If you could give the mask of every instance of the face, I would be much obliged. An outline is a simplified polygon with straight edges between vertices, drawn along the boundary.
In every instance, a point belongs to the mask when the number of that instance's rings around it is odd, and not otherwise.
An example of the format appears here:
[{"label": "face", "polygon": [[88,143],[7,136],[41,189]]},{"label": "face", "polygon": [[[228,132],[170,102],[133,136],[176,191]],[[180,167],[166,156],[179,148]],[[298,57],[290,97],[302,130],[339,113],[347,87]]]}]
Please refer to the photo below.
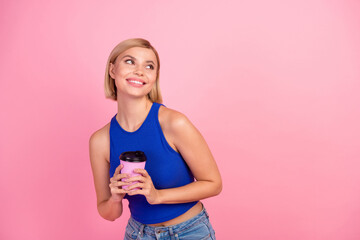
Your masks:
[{"label": "face", "polygon": [[115,85],[116,85],[118,94],[124,94],[135,97],[143,97],[147,95],[151,90],[156,81],[157,73],[157,61],[155,53],[150,49],[139,47],[134,47],[125,51],[118,56],[114,64],[110,63],[109,73],[112,78],[115,79]]}]

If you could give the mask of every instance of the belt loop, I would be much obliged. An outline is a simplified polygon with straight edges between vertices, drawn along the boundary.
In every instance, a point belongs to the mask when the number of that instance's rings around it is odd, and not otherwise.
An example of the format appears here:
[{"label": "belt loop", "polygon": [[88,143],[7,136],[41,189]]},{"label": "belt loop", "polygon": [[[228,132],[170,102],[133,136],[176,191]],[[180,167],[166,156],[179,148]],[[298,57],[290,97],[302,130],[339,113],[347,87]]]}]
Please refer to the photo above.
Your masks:
[{"label": "belt loop", "polygon": [[138,236],[140,240],[143,236],[144,229],[145,225],[143,224],[141,224],[139,229]]},{"label": "belt loop", "polygon": [[169,231],[170,238],[173,239],[174,239],[174,235],[173,237],[174,234],[173,229],[172,227],[168,227]]}]

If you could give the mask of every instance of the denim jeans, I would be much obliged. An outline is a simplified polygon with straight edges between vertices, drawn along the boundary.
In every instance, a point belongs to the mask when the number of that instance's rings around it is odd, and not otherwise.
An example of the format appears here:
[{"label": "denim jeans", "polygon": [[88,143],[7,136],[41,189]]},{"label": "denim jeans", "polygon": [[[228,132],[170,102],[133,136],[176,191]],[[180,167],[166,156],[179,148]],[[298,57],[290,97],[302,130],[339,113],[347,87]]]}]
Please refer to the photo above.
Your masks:
[{"label": "denim jeans", "polygon": [[192,218],[184,222],[178,224],[165,227],[155,227],[146,225],[139,222],[130,217],[126,229],[124,240],[132,240],[136,239],[143,240],[148,240],[152,239],[161,240],[177,240],[181,239],[188,240],[215,240],[215,232],[211,225],[209,221],[209,216],[205,208],[199,213],[199,214]]}]

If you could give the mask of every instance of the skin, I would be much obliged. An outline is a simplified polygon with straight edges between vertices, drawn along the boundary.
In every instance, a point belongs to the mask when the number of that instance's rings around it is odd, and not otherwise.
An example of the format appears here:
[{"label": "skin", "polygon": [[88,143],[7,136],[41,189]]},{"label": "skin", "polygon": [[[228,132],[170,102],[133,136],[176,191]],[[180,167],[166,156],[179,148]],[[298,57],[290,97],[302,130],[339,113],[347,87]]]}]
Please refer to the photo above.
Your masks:
[{"label": "skin", "polygon": [[[196,181],[181,187],[159,190],[154,187],[151,177],[144,168],[135,170],[141,176],[131,177],[120,173],[123,166],[119,165],[112,177],[109,176],[110,158],[110,138],[109,134],[110,122],[92,134],[89,141],[90,159],[92,168],[97,199],[97,206],[99,214],[105,219],[113,221],[121,216],[123,210],[122,201],[125,194],[132,195],[140,194],[145,196],[149,204],[170,204],[196,201],[218,195],[222,189],[222,180],[217,165],[205,140],[201,134],[185,115],[172,109],[161,106],[159,110],[159,121],[165,137],[170,146],[182,155],[194,176]],[[136,131],[142,124],[151,108],[152,103],[147,97],[156,80],[157,72],[157,64],[156,57],[152,50],[139,47],[133,47],[119,55],[115,63],[110,65],[109,74],[114,79],[117,89],[118,109],[117,120],[124,130],[131,132]],[[151,225],[158,226],[166,226],[180,223],[189,219],[199,213],[203,209],[200,202],[191,209],[181,216],[165,222]],[[132,86],[126,79],[135,77],[145,82],[143,86],[139,88]],[[121,187],[134,181],[139,181],[125,190]],[[134,58],[127,57],[122,58],[128,54]],[[140,190],[133,190],[139,186]],[[120,179],[127,178],[126,182]]]}]

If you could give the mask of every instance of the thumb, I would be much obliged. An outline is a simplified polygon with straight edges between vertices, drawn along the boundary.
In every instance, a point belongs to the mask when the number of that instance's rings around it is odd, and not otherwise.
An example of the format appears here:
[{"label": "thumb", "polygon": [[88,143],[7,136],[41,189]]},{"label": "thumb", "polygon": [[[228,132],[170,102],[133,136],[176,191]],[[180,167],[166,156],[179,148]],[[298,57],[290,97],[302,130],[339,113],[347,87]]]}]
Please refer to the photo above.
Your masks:
[{"label": "thumb", "polygon": [[117,174],[119,174],[122,168],[123,168],[123,164],[120,164],[115,170],[114,175]]}]

